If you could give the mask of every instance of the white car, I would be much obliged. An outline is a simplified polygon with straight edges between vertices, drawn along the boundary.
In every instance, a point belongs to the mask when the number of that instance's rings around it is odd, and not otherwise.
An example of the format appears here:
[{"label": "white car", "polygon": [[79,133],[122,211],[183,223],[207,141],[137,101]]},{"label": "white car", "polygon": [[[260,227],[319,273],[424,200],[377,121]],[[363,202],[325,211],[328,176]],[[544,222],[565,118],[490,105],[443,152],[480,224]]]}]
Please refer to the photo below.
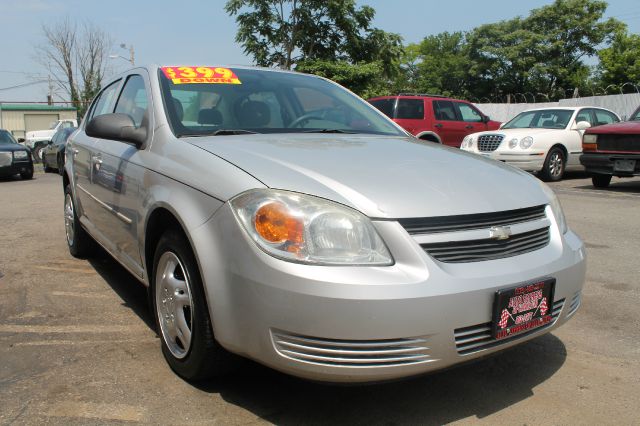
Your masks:
[{"label": "white car", "polygon": [[610,110],[596,107],[555,107],[528,110],[520,113],[506,123],[497,131],[489,131],[474,133],[465,137],[461,145],[461,149],[488,157],[520,168],[527,171],[538,172],[543,180],[556,181],[561,179],[566,169],[584,170],[580,163],[579,158],[582,152],[582,136],[586,128],[620,121],[619,116]]}]

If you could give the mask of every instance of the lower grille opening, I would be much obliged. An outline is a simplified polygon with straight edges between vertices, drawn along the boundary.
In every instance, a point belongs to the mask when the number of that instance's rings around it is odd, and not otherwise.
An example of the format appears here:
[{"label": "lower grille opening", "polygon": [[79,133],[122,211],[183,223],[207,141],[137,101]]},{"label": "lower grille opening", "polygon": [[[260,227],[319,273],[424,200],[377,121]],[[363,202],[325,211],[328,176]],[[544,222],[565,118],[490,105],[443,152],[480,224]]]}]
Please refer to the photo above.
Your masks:
[{"label": "lower grille opening", "polygon": [[545,329],[551,327],[559,317],[565,302],[564,298],[553,303],[552,316],[553,320],[549,323],[545,325],[521,334],[503,339],[497,340],[492,337],[492,323],[489,322],[461,328],[454,330],[454,335],[457,351],[460,355],[464,355],[476,352],[503,344]]},{"label": "lower grille opening", "polygon": [[376,340],[347,340],[327,339],[297,335],[279,331],[272,331],[272,338],[275,349],[279,354],[298,361],[323,365],[350,367],[395,366],[415,364],[432,361],[425,338],[411,338]]}]

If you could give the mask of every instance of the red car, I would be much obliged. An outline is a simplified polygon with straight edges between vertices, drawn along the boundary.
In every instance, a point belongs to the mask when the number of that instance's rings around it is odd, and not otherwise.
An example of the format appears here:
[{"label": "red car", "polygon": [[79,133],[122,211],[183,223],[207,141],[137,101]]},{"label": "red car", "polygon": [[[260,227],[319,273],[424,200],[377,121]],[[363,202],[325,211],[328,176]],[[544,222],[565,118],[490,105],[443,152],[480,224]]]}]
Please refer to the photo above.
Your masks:
[{"label": "red car", "polygon": [[640,176],[640,106],[631,116],[629,121],[595,127],[587,129],[583,137],[583,153],[580,158],[581,164],[585,166],[587,172],[592,175],[593,186],[600,188],[608,187],[613,176],[624,177]]},{"label": "red car", "polygon": [[396,96],[386,96],[369,99],[370,103],[405,129],[420,139],[441,143],[455,147],[460,147],[462,141],[465,136],[472,133],[490,130],[495,130],[499,128],[500,122],[492,121],[472,104],[466,101],[448,98],[442,96],[423,94],[412,94],[402,93]]}]

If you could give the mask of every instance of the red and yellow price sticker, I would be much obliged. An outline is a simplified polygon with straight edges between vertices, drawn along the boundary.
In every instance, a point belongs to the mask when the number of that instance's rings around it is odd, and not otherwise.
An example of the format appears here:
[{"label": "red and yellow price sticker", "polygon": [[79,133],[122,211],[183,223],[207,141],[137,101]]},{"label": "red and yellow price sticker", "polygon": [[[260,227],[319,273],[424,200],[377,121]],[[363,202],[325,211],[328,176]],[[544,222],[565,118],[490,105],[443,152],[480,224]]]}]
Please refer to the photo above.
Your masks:
[{"label": "red and yellow price sticker", "polygon": [[241,84],[241,82],[231,69],[220,67],[204,67],[182,66],[180,67],[163,67],[161,68],[165,76],[175,84],[191,84],[195,83],[208,84]]}]

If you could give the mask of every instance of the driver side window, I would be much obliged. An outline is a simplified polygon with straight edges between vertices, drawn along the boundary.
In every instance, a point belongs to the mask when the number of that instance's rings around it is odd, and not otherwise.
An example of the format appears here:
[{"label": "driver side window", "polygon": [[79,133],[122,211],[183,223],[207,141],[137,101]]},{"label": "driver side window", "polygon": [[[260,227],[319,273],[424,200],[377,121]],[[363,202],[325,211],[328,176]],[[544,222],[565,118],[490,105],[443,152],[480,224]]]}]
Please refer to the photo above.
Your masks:
[{"label": "driver side window", "polygon": [[132,75],[127,80],[116,105],[115,112],[129,115],[134,122],[136,127],[140,127],[148,106],[147,93],[145,86],[144,79],[139,75]]}]

